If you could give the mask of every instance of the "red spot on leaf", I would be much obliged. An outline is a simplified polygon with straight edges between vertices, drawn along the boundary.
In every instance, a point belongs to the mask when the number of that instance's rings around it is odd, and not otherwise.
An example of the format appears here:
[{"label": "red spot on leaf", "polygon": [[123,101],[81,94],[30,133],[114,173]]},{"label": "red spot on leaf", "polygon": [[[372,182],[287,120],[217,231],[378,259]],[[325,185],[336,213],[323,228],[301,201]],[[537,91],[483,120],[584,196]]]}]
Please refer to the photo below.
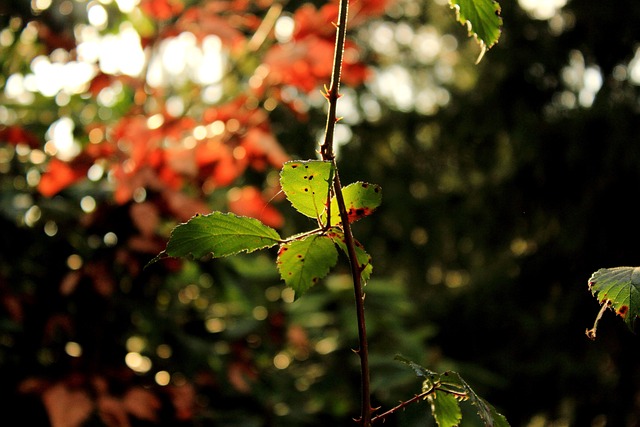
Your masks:
[{"label": "red spot on leaf", "polygon": [[351,207],[347,212],[349,220],[350,223],[358,220],[366,216],[370,215],[373,211],[372,209],[364,207],[358,208]]},{"label": "red spot on leaf", "polygon": [[617,312],[617,314],[624,318],[625,318],[628,312],[629,308],[628,306],[624,305],[622,305]]}]

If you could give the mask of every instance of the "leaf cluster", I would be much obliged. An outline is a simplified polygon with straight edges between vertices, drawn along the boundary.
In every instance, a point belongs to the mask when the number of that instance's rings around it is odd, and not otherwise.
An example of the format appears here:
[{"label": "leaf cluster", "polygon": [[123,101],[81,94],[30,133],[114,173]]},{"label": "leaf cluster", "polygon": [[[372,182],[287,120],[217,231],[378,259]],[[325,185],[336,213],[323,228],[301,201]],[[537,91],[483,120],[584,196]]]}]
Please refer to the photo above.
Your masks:
[{"label": "leaf cluster", "polygon": [[[328,274],[338,260],[338,247],[348,257],[348,253],[336,199],[332,192],[335,165],[332,161],[291,161],[284,164],[280,177],[282,190],[295,209],[302,214],[316,220],[318,228],[283,239],[276,230],[255,219],[228,213],[214,212],[207,215],[197,215],[185,223],[178,225],[172,232],[165,250],[150,262],[153,263],[164,257],[192,257],[198,259],[208,257],[219,258],[243,252],[247,253],[279,245],[276,264],[284,282],[295,291],[297,299]],[[361,182],[356,182],[345,187],[343,192],[349,221],[353,222],[374,212],[381,203],[382,195],[380,186]],[[356,254],[363,281],[368,281],[372,271],[371,258],[360,243],[356,243]]]},{"label": "leaf cluster", "polygon": [[477,414],[484,425],[492,427],[505,427],[509,426],[505,417],[496,411],[494,407],[475,393],[467,383],[457,372],[449,371],[442,373],[437,373],[421,366],[401,356],[396,356],[396,359],[412,368],[415,374],[423,380],[422,392],[417,397],[430,403],[432,413],[439,427],[452,427],[460,425],[462,413],[459,403],[467,400],[476,407]]}]

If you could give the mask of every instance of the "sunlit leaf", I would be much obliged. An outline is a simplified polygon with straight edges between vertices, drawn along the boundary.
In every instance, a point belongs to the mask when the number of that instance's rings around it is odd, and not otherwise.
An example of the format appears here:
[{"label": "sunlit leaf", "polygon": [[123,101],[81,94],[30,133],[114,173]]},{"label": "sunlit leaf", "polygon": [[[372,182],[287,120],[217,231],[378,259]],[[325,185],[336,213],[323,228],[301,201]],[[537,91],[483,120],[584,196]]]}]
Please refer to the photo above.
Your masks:
[{"label": "sunlit leaf", "polygon": [[[365,250],[362,244],[356,240],[355,243],[356,257],[358,261],[359,268],[362,269],[361,274],[362,280],[366,283],[370,278],[373,268],[371,261],[371,257]],[[349,255],[343,231],[337,227],[333,227],[327,232],[327,236],[331,238],[334,242],[348,257]]]},{"label": "sunlit leaf", "polygon": [[243,217],[228,213],[214,212],[207,215],[196,215],[187,222],[176,226],[172,232],[166,249],[151,262],[152,263],[164,256],[177,257],[188,257],[201,258],[207,256],[222,257],[244,252],[251,252],[256,250],[273,246],[280,242],[280,236],[276,231],[253,218]]},{"label": "sunlit leaf", "polygon": [[292,161],[285,163],[281,171],[280,180],[281,186],[283,191],[294,208],[303,214],[309,217],[318,219],[323,215],[328,198],[330,183],[332,176],[333,163],[326,161]]},{"label": "sunlit leaf", "polygon": [[297,240],[282,244],[278,253],[277,262],[278,269],[282,278],[288,286],[294,290],[296,299],[303,295],[308,289],[328,274],[329,270],[337,263],[337,251],[332,239],[324,235],[314,234],[303,239]]},{"label": "sunlit leaf", "polygon": [[437,390],[435,393],[428,396],[434,418],[439,427],[451,427],[458,426],[462,417],[462,413],[457,399],[451,394]]},{"label": "sunlit leaf", "polygon": [[[640,315],[640,267],[617,267],[613,268],[602,268],[595,272],[588,281],[589,288],[592,293],[604,307],[609,307],[624,319],[629,328],[633,331],[635,318]],[[597,319],[592,331],[595,338],[595,330],[597,326]]]},{"label": "sunlit leaf", "polygon": [[[486,427],[508,427],[509,425],[505,417],[501,414],[490,404],[485,400],[478,396],[475,392],[457,372],[449,371],[440,374],[423,367],[397,354],[396,359],[411,367],[419,378],[423,378],[423,393],[429,392],[428,396],[432,396],[431,390],[435,393],[447,393],[459,401],[468,401],[475,406],[478,415]],[[451,401],[444,399],[441,402],[445,407],[439,408],[433,406],[437,399],[428,398],[431,403],[434,416],[436,416],[436,409],[443,416],[442,420],[448,422],[452,420],[455,415],[454,411],[451,407]],[[436,419],[440,426],[445,425],[460,425],[458,424],[441,424],[436,417]]]},{"label": "sunlit leaf", "polygon": [[[355,182],[344,187],[342,190],[346,210],[349,218],[350,223],[372,214],[378,206],[379,207],[382,201],[382,191],[380,186],[363,182]],[[335,196],[331,201],[331,217],[330,219],[332,224],[337,224],[341,223],[338,205]],[[327,221],[323,216],[323,222]]]},{"label": "sunlit leaf", "polygon": [[456,9],[456,17],[459,22],[467,27],[470,36],[474,36],[478,41],[483,50],[491,48],[496,43],[497,43],[501,33],[502,20],[500,16],[501,7],[495,0],[449,0],[451,7]]}]

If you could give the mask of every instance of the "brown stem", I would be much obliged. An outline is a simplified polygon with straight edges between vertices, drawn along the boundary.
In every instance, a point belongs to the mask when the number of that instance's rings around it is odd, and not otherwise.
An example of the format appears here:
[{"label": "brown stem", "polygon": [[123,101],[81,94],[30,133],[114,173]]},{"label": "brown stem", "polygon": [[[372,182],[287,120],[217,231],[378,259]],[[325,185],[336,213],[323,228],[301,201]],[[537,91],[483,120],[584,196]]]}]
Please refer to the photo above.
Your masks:
[{"label": "brown stem", "polygon": [[362,270],[358,263],[355,244],[342,192],[338,171],[335,165],[335,156],[333,145],[335,125],[337,121],[336,113],[339,96],[340,81],[348,15],[348,0],[340,0],[339,10],[333,68],[330,86],[325,93],[329,106],[324,141],[319,149],[323,160],[333,161],[335,170],[333,188],[338,206],[345,238],[345,243],[348,253],[354,289],[359,339],[359,348],[356,353],[360,356],[361,372],[361,413],[358,422],[362,427],[370,427],[372,411],[370,399],[370,379],[368,355],[368,347],[364,307],[364,293],[362,287]]},{"label": "brown stem", "polygon": [[337,101],[340,96],[339,94],[342,64],[346,34],[348,10],[348,0],[340,0],[338,22],[336,25],[337,29],[333,66],[330,87],[324,92],[329,104],[325,134],[325,138],[320,148],[321,155],[324,160],[334,160],[335,156],[333,148],[333,143],[335,126],[337,119]]},{"label": "brown stem", "polygon": [[423,392],[419,394],[408,400],[402,402],[396,406],[390,409],[385,412],[373,417],[372,422],[375,422],[380,420],[384,420],[386,417],[411,404],[425,398],[430,394],[434,392],[434,388],[432,386],[430,389]]}]

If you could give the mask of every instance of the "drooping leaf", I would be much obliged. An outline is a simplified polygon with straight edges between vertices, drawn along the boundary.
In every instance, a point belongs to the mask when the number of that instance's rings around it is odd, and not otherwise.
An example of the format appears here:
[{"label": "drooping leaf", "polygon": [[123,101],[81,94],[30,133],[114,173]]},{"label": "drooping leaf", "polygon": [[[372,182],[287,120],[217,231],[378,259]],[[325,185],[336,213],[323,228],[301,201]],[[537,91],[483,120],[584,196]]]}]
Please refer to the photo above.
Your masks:
[{"label": "drooping leaf", "polygon": [[[433,415],[436,416],[436,410],[444,414],[442,420],[452,420],[454,414],[451,404],[450,399],[444,399],[440,402],[446,406],[440,408],[434,407],[434,401],[437,407],[437,398],[431,399],[433,393],[443,393],[448,394],[458,401],[468,400],[471,404],[475,405],[478,415],[486,427],[510,427],[505,417],[501,414],[490,404],[475,393],[475,392],[457,372],[451,371],[447,371],[441,374],[427,369],[397,354],[396,359],[406,364],[412,368],[418,377],[423,378],[423,393],[428,393],[427,396],[432,404]],[[459,424],[444,424],[442,425],[460,425]],[[440,421],[436,420],[441,427]]]},{"label": "drooping leaf", "polygon": [[337,263],[337,251],[332,239],[324,235],[314,234],[300,240],[296,240],[282,244],[278,253],[277,262],[277,266],[281,276],[285,283],[294,290],[296,299],[303,295],[308,289],[328,274],[329,270]]},{"label": "drooping leaf", "polygon": [[[355,182],[342,188],[342,192],[350,224],[351,223],[371,214],[379,207],[382,201],[382,191],[380,186],[363,182]],[[334,196],[331,201],[331,217],[330,219],[332,224],[340,224],[341,220],[339,212],[338,203]],[[323,222],[326,222],[326,218],[323,217]]]},{"label": "drooping leaf", "polygon": [[459,425],[462,415],[458,400],[451,394],[437,390],[436,392],[428,396],[434,418],[439,427],[454,427]]},{"label": "drooping leaf", "polygon": [[[633,331],[635,318],[640,316],[640,267],[617,267],[613,268],[602,268],[595,272],[588,281],[589,288],[593,295],[603,307],[608,306],[624,319],[629,328]],[[592,331],[595,338],[595,330],[597,326],[597,320]]]},{"label": "drooping leaf", "polygon": [[469,32],[469,36],[474,36],[482,48],[482,53],[478,60],[480,60],[485,50],[490,48],[498,41],[501,32],[502,20],[500,16],[501,7],[495,0],[449,0],[450,6],[456,10],[456,15],[457,19],[461,24],[466,26]]},{"label": "drooping leaf", "polygon": [[229,213],[214,212],[207,215],[196,215],[187,222],[179,225],[173,229],[169,241],[165,250],[150,262],[150,264],[164,256],[177,257],[192,256],[196,258],[201,258],[207,256],[222,257],[244,252],[249,252],[277,245],[281,240],[279,234],[273,229],[252,218],[239,216]]},{"label": "drooping leaf", "polygon": [[[361,274],[362,281],[366,283],[370,278],[373,268],[371,261],[371,257],[365,250],[362,244],[355,239],[355,244],[356,256],[359,267],[362,269]],[[327,236],[331,238],[333,241],[344,253],[348,257],[349,255],[344,234],[340,228],[336,227],[332,227],[327,233]]]},{"label": "drooping leaf", "polygon": [[294,208],[306,216],[317,219],[321,218],[326,208],[326,206],[332,173],[333,164],[328,161],[292,161],[284,164],[281,172],[280,179],[281,186],[283,191]]},{"label": "drooping leaf", "polygon": [[486,426],[493,427],[509,427],[509,424],[505,417],[501,414],[488,402],[476,394],[474,390],[457,374],[456,374],[464,384],[469,401],[474,405],[479,416]]}]

